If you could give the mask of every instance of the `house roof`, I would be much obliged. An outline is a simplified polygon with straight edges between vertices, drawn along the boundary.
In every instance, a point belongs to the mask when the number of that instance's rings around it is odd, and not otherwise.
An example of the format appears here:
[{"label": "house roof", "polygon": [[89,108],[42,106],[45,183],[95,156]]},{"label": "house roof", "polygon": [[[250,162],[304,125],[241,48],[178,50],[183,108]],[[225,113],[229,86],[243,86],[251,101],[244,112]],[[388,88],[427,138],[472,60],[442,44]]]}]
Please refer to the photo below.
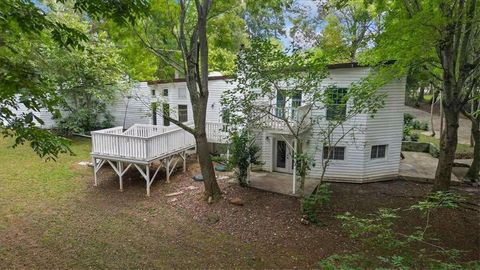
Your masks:
[{"label": "house roof", "polygon": [[[331,64],[327,65],[328,69],[336,69],[349,68],[368,67],[367,65],[363,65],[358,63],[359,62],[349,62],[345,63],[341,63]],[[148,85],[163,84],[173,83],[178,82],[185,82],[185,78],[174,78],[170,79],[166,79],[158,80],[147,81]],[[208,79],[209,81],[222,80],[232,79],[235,77],[231,76],[221,76],[215,75],[213,76],[209,76]]]}]

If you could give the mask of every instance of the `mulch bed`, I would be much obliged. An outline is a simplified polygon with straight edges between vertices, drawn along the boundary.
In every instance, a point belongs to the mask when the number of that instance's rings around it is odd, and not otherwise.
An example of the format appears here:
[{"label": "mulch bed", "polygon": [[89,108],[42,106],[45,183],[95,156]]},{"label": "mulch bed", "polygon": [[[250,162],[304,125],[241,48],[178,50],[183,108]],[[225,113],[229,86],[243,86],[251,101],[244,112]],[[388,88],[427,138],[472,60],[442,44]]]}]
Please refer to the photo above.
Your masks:
[{"label": "mulch bed", "polygon": [[[315,267],[320,259],[339,253],[350,253],[361,247],[348,238],[335,216],[347,212],[364,216],[375,212],[379,208],[405,208],[419,201],[430,191],[432,185],[402,181],[394,181],[365,184],[349,184],[331,183],[331,201],[319,209],[319,217],[323,226],[307,225],[301,222],[300,205],[297,198],[254,189],[241,187],[231,181],[231,173],[219,173],[219,184],[223,193],[222,199],[212,204],[205,202],[203,194],[203,183],[194,181],[191,177],[201,172],[198,166],[193,160],[189,165],[187,172],[176,172],[171,179],[171,183],[166,184],[163,179],[157,179],[152,187],[152,196],[147,204],[164,204],[190,217],[197,222],[214,228],[241,241],[254,244],[258,249],[258,260],[275,263],[275,267],[290,268],[308,268]],[[467,261],[480,259],[480,221],[478,200],[480,192],[475,188],[468,193],[464,192],[473,202],[473,209],[437,210],[432,216],[432,224],[431,233],[440,239],[442,246],[466,251],[461,259]],[[424,221],[419,214],[409,211],[404,214],[398,229],[406,232],[423,225]],[[141,178],[137,171],[132,171],[126,174],[125,189],[135,188],[136,192],[142,192],[144,181],[127,181],[131,179]],[[233,204],[228,201],[239,198],[244,205]],[[175,196],[164,196],[179,191],[183,192]],[[113,183],[102,188],[112,188],[117,183]]]}]

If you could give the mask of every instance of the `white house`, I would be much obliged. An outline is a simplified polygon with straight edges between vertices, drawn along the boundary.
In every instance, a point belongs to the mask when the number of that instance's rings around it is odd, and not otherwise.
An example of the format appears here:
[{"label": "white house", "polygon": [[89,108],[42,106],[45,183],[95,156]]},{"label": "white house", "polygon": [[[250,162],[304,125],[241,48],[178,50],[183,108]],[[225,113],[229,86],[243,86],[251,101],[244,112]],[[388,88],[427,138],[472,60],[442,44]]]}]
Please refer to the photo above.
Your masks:
[{"label": "white house", "polygon": [[[193,114],[189,96],[184,78],[141,83],[130,92],[119,97],[109,108],[117,128],[92,132],[93,145],[92,154],[95,166],[95,174],[102,165],[108,163],[115,169],[120,179],[128,168],[135,167],[140,170],[147,183],[147,192],[158,170],[150,176],[149,168],[151,163],[158,160],[162,161],[167,169],[167,179],[170,174],[174,155],[178,155],[185,160],[185,151],[194,147],[194,139],[190,134],[180,129],[163,118],[163,112],[168,113],[172,117],[188,124],[193,124]],[[385,105],[373,118],[366,114],[357,115],[346,122],[344,126],[356,126],[363,131],[355,133],[355,137],[346,136],[336,145],[331,162],[325,172],[326,181],[335,181],[357,183],[394,179],[398,176],[403,128],[404,96],[406,79],[399,79],[390,82],[377,91],[386,94]],[[257,144],[261,147],[260,158],[263,163],[261,169],[266,172],[279,172],[287,174],[294,174],[293,154],[295,142],[284,125],[271,121],[265,128],[257,131]],[[209,97],[207,113],[207,136],[212,145],[227,144],[227,133],[225,132],[220,101],[222,95],[226,90],[236,88],[231,79],[216,73],[209,77]],[[368,75],[371,69],[354,63],[329,65],[329,76],[323,82],[324,86],[334,85],[341,89],[346,89]],[[313,122],[306,127],[305,133],[311,135],[305,148],[313,155],[315,164],[308,177],[317,179],[322,173],[322,164],[325,152],[321,141],[315,136],[325,123]],[[311,109],[309,117],[313,118],[327,113],[325,109]],[[298,113],[308,105],[302,100],[297,100]],[[152,102],[159,104],[156,109],[151,106]]]},{"label": "white house", "polygon": [[[377,91],[386,94],[385,105],[373,118],[366,114],[360,114],[346,122],[344,126],[357,126],[361,132],[356,132],[354,137],[348,135],[338,143],[333,151],[334,154],[325,174],[326,180],[333,181],[360,183],[383,180],[390,180],[398,177],[403,127],[404,97],[406,79],[392,81]],[[292,174],[294,169],[293,162],[294,141],[284,126],[275,123],[258,132],[257,142],[261,149],[262,170],[269,172],[279,172]],[[192,113],[185,82],[176,78],[173,82],[159,81],[149,83],[150,89],[168,96],[168,103],[175,113],[182,115],[186,121],[192,121]],[[346,64],[329,65],[329,77],[323,81],[325,86],[334,85],[340,88],[349,88],[352,83],[358,82],[369,74],[371,68],[360,66],[354,63]],[[210,77],[209,88],[210,93],[207,116],[207,122],[222,122],[222,112],[220,104],[220,98],[226,89],[231,89],[235,87],[228,79],[220,76]],[[321,144],[315,137],[317,130],[321,128],[322,122],[311,125],[306,132],[312,134],[306,149],[313,154],[316,165],[308,176],[312,178],[320,177],[322,170],[321,164],[323,160],[324,150]],[[320,114],[326,114],[325,110],[312,109],[311,113],[313,118]],[[163,125],[163,118],[156,123]],[[300,101],[300,109],[304,104]],[[337,136],[341,136],[339,131]]]}]

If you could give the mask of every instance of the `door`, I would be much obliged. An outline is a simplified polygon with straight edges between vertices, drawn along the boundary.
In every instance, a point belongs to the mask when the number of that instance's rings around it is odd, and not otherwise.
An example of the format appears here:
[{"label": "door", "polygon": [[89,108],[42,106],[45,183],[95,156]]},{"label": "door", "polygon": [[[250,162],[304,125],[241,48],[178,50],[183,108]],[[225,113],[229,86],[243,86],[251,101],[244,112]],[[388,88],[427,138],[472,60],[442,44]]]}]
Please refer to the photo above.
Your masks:
[{"label": "door", "polygon": [[275,171],[287,173],[292,173],[293,171],[293,158],[291,146],[293,146],[292,142],[290,140],[287,145],[287,141],[280,139],[276,139],[275,141],[273,161],[274,162],[273,166]]}]

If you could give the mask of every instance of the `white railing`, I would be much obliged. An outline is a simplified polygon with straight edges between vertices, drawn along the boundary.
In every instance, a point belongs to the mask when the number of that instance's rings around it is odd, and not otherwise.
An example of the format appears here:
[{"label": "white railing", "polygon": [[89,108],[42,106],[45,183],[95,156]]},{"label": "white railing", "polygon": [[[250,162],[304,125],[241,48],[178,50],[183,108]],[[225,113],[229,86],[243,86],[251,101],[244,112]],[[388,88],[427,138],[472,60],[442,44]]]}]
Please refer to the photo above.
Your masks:
[{"label": "white railing", "polygon": [[293,129],[298,129],[302,130],[308,128],[311,124],[311,103],[306,105],[300,106],[295,108],[289,107],[271,107],[270,111],[271,113],[264,116],[261,121],[262,126],[268,129],[284,131],[290,132],[286,120]]},{"label": "white railing", "polygon": [[206,127],[207,139],[209,142],[216,143],[227,143],[229,139],[228,125],[223,123],[206,122]]},{"label": "white railing", "polygon": [[[92,132],[92,153],[97,155],[118,157],[127,159],[150,160],[191,148],[195,146],[195,140],[192,134],[175,125],[165,127],[152,125],[136,124],[124,132],[122,127],[116,127]],[[207,138],[209,142],[218,143],[224,143],[228,142],[228,135],[227,126],[222,123],[218,123],[206,122],[206,128]],[[192,123],[184,123],[187,125],[193,127]]]},{"label": "white railing", "polygon": [[193,147],[195,144],[194,136],[179,127],[165,127],[150,125],[135,125],[124,132],[122,127],[118,127],[102,130],[92,132],[92,153],[98,155],[111,156],[129,159],[146,160],[150,160],[179,151]]}]

